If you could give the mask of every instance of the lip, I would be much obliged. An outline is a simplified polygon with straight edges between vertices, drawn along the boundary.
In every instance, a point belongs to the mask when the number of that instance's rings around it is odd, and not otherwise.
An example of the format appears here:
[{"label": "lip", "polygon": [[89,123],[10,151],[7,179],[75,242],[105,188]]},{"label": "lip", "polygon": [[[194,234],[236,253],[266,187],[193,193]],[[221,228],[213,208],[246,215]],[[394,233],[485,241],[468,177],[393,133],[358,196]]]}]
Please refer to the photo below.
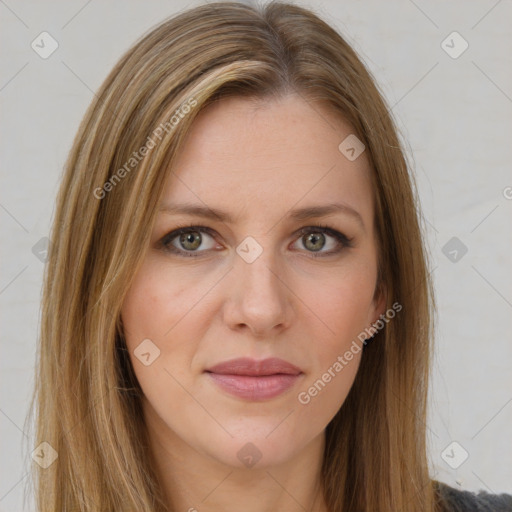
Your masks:
[{"label": "lip", "polygon": [[248,358],[239,358],[217,364],[204,371],[218,386],[226,392],[237,397],[255,401],[273,398],[283,393],[292,387],[299,379],[303,373],[300,368],[288,362],[278,358],[269,358],[260,361]]}]

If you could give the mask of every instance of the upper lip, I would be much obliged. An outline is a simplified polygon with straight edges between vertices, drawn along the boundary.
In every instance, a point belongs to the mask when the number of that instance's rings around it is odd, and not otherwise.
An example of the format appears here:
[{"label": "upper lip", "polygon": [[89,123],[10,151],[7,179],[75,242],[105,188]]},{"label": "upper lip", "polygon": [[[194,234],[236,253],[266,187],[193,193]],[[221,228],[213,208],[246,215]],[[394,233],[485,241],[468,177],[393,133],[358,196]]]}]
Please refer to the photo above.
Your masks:
[{"label": "upper lip", "polygon": [[249,358],[237,358],[217,364],[205,370],[210,373],[236,375],[255,376],[265,376],[279,374],[298,375],[302,373],[301,369],[284,360],[277,358],[270,358],[262,360],[257,360]]}]

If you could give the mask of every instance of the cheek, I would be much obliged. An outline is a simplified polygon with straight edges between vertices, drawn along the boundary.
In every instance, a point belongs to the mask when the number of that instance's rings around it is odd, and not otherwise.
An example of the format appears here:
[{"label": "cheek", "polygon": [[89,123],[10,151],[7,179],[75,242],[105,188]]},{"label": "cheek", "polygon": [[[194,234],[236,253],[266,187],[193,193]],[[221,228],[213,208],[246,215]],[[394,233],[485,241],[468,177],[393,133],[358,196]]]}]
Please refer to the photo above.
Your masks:
[{"label": "cheek", "polygon": [[193,274],[170,268],[149,257],[137,274],[125,298],[121,312],[127,343],[132,345],[145,338],[149,338],[162,347],[169,344],[169,339],[176,339],[175,333],[187,322],[186,317],[198,304],[211,284],[205,279],[199,282],[195,279]]},{"label": "cheek", "polygon": [[375,306],[373,301],[376,278],[376,271],[372,266],[361,263],[343,269],[337,272],[330,272],[328,276],[323,276],[318,282],[318,286],[313,286],[308,282],[304,282],[304,289],[298,292],[299,296],[304,297],[306,305],[310,308],[310,313],[315,321],[314,325],[323,330],[322,342],[319,346],[320,353],[324,350],[328,352],[342,347],[346,341],[355,337],[371,324],[374,318]]},{"label": "cheek", "polygon": [[374,311],[373,299],[376,274],[374,266],[361,264],[352,266],[346,271],[331,275],[329,281],[325,280],[317,289],[309,288],[307,304],[311,309],[311,325],[315,326],[309,337],[311,344],[308,351],[311,363],[311,371],[300,390],[297,399],[304,415],[311,421],[317,421],[319,425],[329,422],[342,405],[351,388],[359,367],[363,350],[362,339],[367,336],[364,330],[370,326],[373,319]]},{"label": "cheek", "polygon": [[[326,362],[318,372],[305,381],[297,396],[297,406],[302,421],[313,431],[320,431],[324,429],[343,405],[355,379],[361,359],[362,349],[356,347],[351,350],[338,351],[334,350],[326,360]],[[345,358],[346,353],[350,353],[350,359]]]},{"label": "cheek", "polygon": [[153,391],[162,385],[169,386],[170,377],[166,371],[170,367],[169,362],[173,361],[180,372],[188,368],[187,351],[193,350],[193,343],[180,343],[181,338],[176,335],[182,325],[180,321],[190,309],[189,303],[193,298],[189,299],[186,292],[189,288],[183,285],[177,277],[168,272],[164,272],[147,260],[142,266],[135,277],[122,305],[121,315],[126,344],[135,374],[146,395],[152,396]]},{"label": "cheek", "polygon": [[[310,431],[320,431],[324,429],[343,405],[357,375],[363,351],[362,344],[355,336],[345,335],[329,343],[324,343],[321,348],[311,352],[311,357],[315,362],[309,374],[300,387],[295,398],[301,419]],[[359,326],[354,324],[349,327],[355,332],[359,333]]]},{"label": "cheek", "polygon": [[152,405],[161,417],[168,415],[174,417],[185,413],[189,403],[183,396],[183,391],[178,382],[187,382],[190,362],[196,349],[195,341],[201,337],[198,333],[190,332],[191,325],[187,322],[187,315],[198,301],[201,295],[200,287],[189,286],[186,275],[175,270],[163,268],[149,257],[143,264],[135,277],[122,305],[121,314],[126,344],[136,377],[148,402]]},{"label": "cheek", "polygon": [[[150,401],[158,404],[165,395],[182,397],[183,391],[178,383],[188,386],[193,385],[193,372],[195,357],[211,323],[212,310],[210,306],[208,293],[214,286],[219,277],[215,275],[207,275],[196,268],[173,267],[160,259],[150,254],[137,273],[122,305],[121,314],[126,344],[135,374],[142,388]],[[139,357],[149,352],[150,356]]]},{"label": "cheek", "polygon": [[154,274],[147,267],[143,267],[139,272],[127,294],[121,312],[127,343],[132,344],[141,339],[150,338],[156,342],[161,339],[166,330],[172,327],[173,318],[168,316],[171,309],[164,306],[170,303],[176,304],[180,292],[173,287],[167,287],[166,282],[161,279],[156,279]]}]

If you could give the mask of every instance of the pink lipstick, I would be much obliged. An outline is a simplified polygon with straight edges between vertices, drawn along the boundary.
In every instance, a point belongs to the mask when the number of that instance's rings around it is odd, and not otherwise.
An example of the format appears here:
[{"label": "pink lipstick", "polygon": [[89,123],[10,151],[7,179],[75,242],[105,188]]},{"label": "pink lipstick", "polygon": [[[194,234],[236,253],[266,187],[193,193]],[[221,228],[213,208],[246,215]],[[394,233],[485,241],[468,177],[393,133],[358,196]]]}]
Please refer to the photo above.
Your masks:
[{"label": "pink lipstick", "polygon": [[273,398],[285,392],[295,384],[303,373],[298,367],[278,358],[271,358],[259,361],[248,358],[238,358],[218,364],[209,368],[205,371],[220,388],[232,395],[240,398],[257,401]]}]

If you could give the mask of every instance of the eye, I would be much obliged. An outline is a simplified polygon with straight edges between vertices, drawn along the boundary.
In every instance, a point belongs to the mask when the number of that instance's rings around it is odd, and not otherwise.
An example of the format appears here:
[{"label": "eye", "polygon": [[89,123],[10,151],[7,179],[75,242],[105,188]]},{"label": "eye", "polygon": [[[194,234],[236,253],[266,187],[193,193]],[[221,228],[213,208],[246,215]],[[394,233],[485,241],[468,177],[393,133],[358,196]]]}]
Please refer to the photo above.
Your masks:
[{"label": "eye", "polygon": [[[202,252],[206,252],[215,248],[215,243],[214,239],[215,233],[212,229],[202,226],[184,226],[176,229],[166,235],[161,239],[160,245],[163,249],[178,256],[191,257],[198,257]],[[300,237],[295,243],[301,242],[306,251],[315,257],[326,256],[339,253],[344,249],[352,246],[351,240],[342,233],[327,226],[316,225],[302,228],[294,235]],[[205,240],[206,235],[206,241],[210,240],[210,245],[199,250]],[[329,250],[322,250],[327,246]]]},{"label": "eye", "polygon": [[164,249],[172,253],[188,257],[196,257],[195,252],[203,252],[206,250],[213,249],[215,244],[210,244],[210,246],[201,251],[196,250],[200,247],[204,240],[204,236],[213,240],[213,230],[202,226],[187,226],[174,230],[163,237],[160,243]]},{"label": "eye", "polygon": [[[298,234],[301,236],[297,242],[301,242],[308,252],[312,253],[311,255],[315,257],[327,256],[339,253],[345,248],[352,247],[351,240],[342,233],[328,226],[319,225],[302,228]],[[328,250],[322,251],[327,245]],[[327,242],[329,238],[331,238],[331,243]]]}]

